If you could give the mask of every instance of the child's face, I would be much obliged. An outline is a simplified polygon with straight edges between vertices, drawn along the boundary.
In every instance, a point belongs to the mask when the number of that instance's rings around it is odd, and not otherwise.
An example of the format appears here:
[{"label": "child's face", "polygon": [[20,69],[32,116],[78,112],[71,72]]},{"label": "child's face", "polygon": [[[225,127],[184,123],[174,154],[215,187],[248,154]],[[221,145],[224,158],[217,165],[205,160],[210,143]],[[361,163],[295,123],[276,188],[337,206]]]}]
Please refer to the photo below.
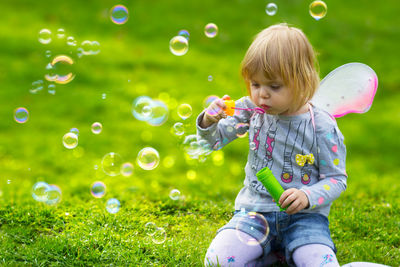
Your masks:
[{"label": "child's face", "polygon": [[292,96],[291,92],[289,88],[285,86],[281,80],[269,80],[264,76],[262,72],[258,72],[257,74],[250,78],[250,89],[252,101],[258,106],[264,109],[265,112],[269,114],[280,115],[289,115],[288,110],[292,102]]}]

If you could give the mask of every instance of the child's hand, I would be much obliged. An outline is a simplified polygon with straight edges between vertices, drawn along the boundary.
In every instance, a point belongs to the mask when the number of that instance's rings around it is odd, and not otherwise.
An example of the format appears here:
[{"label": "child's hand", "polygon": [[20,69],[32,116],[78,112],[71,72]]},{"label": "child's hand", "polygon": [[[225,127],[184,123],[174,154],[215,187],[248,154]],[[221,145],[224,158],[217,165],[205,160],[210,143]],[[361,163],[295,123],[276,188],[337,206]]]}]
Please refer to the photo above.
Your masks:
[{"label": "child's hand", "polygon": [[302,191],[298,189],[294,188],[289,188],[283,192],[279,200],[279,205],[283,208],[287,207],[286,212],[286,213],[290,214],[294,214],[309,206],[309,201],[307,195]]},{"label": "child's hand", "polygon": [[209,105],[204,114],[203,119],[200,124],[201,128],[206,128],[215,123],[216,123],[223,118],[226,118],[227,116],[224,111],[227,107],[224,102],[224,100],[228,100],[231,98],[227,95],[226,95],[220,99],[219,98],[215,100]]}]

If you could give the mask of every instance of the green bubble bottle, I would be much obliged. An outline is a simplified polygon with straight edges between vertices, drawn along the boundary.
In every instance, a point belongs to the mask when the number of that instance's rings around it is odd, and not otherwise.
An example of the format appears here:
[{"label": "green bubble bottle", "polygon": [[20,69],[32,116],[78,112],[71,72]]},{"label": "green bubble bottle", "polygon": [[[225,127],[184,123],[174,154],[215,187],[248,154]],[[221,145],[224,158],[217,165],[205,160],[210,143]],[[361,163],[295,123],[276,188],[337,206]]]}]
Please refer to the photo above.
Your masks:
[{"label": "green bubble bottle", "polygon": [[274,176],[272,172],[268,167],[264,167],[264,168],[259,171],[258,171],[256,175],[258,179],[268,191],[271,195],[275,201],[278,206],[279,206],[281,211],[286,210],[286,208],[282,209],[280,206],[279,201],[280,197],[284,191],[283,187],[282,187],[278,181]]}]

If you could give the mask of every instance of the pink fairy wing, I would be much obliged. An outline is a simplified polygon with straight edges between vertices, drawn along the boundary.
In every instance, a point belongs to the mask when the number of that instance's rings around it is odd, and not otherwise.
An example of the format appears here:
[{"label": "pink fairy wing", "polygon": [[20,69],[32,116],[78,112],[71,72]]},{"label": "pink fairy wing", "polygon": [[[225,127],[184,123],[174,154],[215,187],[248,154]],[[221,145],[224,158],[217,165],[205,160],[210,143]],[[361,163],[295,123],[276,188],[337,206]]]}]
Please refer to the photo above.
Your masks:
[{"label": "pink fairy wing", "polygon": [[340,117],[350,113],[365,113],[370,109],[378,86],[378,79],[374,70],[367,65],[360,63],[348,63],[337,68],[332,71],[322,80],[318,89],[311,101],[312,104],[325,110],[335,117]]}]

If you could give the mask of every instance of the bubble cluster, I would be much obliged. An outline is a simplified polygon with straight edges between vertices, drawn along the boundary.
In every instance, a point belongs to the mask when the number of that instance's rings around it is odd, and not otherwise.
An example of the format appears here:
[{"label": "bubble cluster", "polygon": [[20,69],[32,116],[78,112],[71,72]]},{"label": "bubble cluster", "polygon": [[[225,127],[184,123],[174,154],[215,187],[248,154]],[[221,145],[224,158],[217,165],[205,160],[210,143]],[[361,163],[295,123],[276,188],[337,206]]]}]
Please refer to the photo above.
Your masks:
[{"label": "bubble cluster", "polygon": [[208,155],[212,152],[210,144],[205,140],[203,139],[198,140],[196,135],[192,134],[194,135],[190,135],[186,136],[183,142],[183,148],[185,152],[189,157],[193,159],[197,159],[201,161],[204,161]]},{"label": "bubble cluster", "polygon": [[92,41],[86,40],[82,42],[80,46],[77,50],[78,52],[78,56],[82,56],[83,55],[85,56],[96,55],[100,53],[100,43],[97,41]]},{"label": "bubble cluster", "polygon": [[137,162],[140,167],[145,170],[152,170],[156,168],[159,164],[160,159],[159,154],[157,150],[151,147],[146,147],[139,151],[139,152],[137,156]]},{"label": "bubble cluster", "polygon": [[112,22],[119,25],[124,24],[128,21],[129,16],[129,12],[127,8],[123,5],[116,5],[112,7],[110,11],[110,18]]},{"label": "bubble cluster", "polygon": [[180,117],[185,120],[186,119],[190,117],[192,113],[192,107],[188,104],[182,104],[180,105],[179,105],[177,110],[179,117]]},{"label": "bubble cluster", "polygon": [[60,187],[56,185],[47,183],[42,181],[35,183],[32,188],[32,196],[36,201],[45,203],[45,204],[49,205],[53,205],[58,204],[61,200],[62,193]]},{"label": "bubble cluster", "polygon": [[133,173],[134,167],[132,163],[128,162],[121,164],[121,173],[124,177],[128,177],[132,175]]},{"label": "bubble cluster", "polygon": [[159,227],[158,228],[156,224],[152,222],[147,222],[144,228],[145,233],[150,237],[151,237],[152,241],[157,244],[161,244],[165,242],[166,238],[166,233],[164,229],[165,228]]},{"label": "bubble cluster", "polygon": [[274,3],[268,3],[266,7],[265,11],[267,15],[272,16],[276,14],[278,8],[276,4]]},{"label": "bubble cluster", "polygon": [[121,156],[117,153],[112,152],[108,153],[102,158],[102,159],[101,163],[102,169],[106,175],[112,176],[116,176],[120,174],[121,166],[123,162],[123,160]]},{"label": "bubble cluster", "polygon": [[74,75],[71,71],[71,67],[74,63],[74,62],[69,56],[63,55],[58,55],[46,66],[47,73],[45,76],[46,80],[52,82],[54,82],[60,84],[66,84],[70,82],[75,78],[75,73]]},{"label": "bubble cluster", "polygon": [[317,20],[319,20],[326,16],[327,10],[327,6],[325,2],[318,0],[312,2],[309,7],[309,12],[312,17]]},{"label": "bubble cluster", "polygon": [[104,183],[100,181],[96,181],[91,185],[90,192],[93,197],[97,198],[101,198],[105,195],[106,191],[106,185]]},{"label": "bubble cluster", "polygon": [[169,110],[165,103],[160,100],[154,100],[147,96],[139,96],[133,101],[132,108],[132,113],[135,118],[139,120],[144,121],[153,126],[159,126],[163,124],[167,121],[168,117]]},{"label": "bubble cluster", "polygon": [[106,204],[106,209],[109,213],[114,214],[118,212],[120,208],[120,204],[119,200],[115,198],[112,198],[108,200]]},{"label": "bubble cluster", "polygon": [[96,134],[100,134],[102,130],[102,124],[99,122],[95,122],[91,125],[91,129],[92,133]]},{"label": "bubble cluster", "polygon": [[[246,212],[242,211],[239,213],[241,217],[237,223],[235,227],[236,231],[236,234],[240,241],[250,246],[256,246],[265,241],[269,233],[269,226],[267,221],[263,215],[255,212]],[[248,230],[255,234],[248,233],[248,235],[244,235],[242,231],[241,231],[244,227],[250,229]],[[253,236],[258,236],[259,238],[253,238]],[[251,225],[251,227],[247,226]]]},{"label": "bubble cluster", "polygon": [[170,40],[169,47],[171,53],[177,56],[181,56],[186,54],[188,50],[189,46],[188,41],[184,36],[179,35],[174,37]]},{"label": "bubble cluster", "polygon": [[172,200],[179,200],[181,192],[180,194],[180,191],[178,189],[174,189],[170,191],[169,196]]},{"label": "bubble cluster", "polygon": [[216,24],[212,23],[209,23],[205,26],[204,31],[205,35],[209,38],[215,38],[218,33],[218,28]]},{"label": "bubble cluster", "polygon": [[18,123],[22,124],[27,122],[29,118],[29,111],[24,107],[19,107],[14,110],[14,120]]},{"label": "bubble cluster", "polygon": [[66,133],[63,137],[63,145],[68,149],[74,149],[78,144],[78,137],[75,133],[69,132],[70,133]]}]

